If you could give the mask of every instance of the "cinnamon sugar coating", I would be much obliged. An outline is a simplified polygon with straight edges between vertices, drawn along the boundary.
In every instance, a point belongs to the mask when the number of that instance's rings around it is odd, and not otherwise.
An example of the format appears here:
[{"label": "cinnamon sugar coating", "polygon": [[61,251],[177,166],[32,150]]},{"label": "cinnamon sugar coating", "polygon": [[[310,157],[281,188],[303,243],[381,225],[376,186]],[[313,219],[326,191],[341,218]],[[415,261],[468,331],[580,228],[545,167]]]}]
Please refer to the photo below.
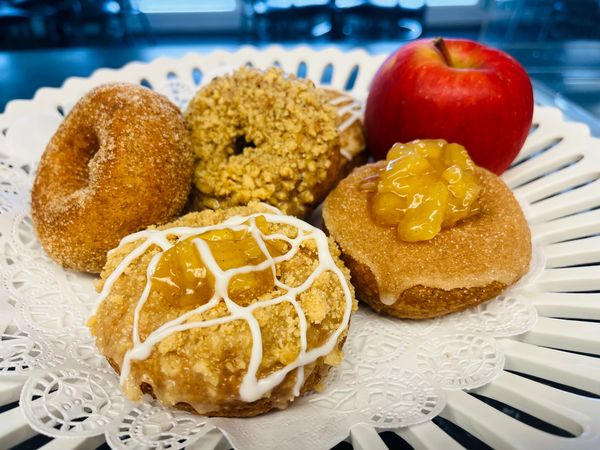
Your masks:
[{"label": "cinnamon sugar coating", "polygon": [[106,260],[106,252],[117,245],[122,237],[149,225],[168,221],[177,215],[185,204],[190,189],[193,161],[189,136],[180,112],[167,98],[141,86],[121,83],[103,85],[92,90],[81,98],[62,123],[48,144],[41,158],[32,190],[32,217],[35,230],[45,251],[56,261],[67,268],[94,273],[100,272]]},{"label": "cinnamon sugar coating", "polygon": [[[245,320],[235,320],[230,322],[205,328],[196,328],[172,334],[154,346],[149,358],[133,361],[124,391],[131,399],[139,398],[142,393],[150,393],[165,404],[209,415],[240,417],[254,416],[276,408],[286,408],[294,398],[293,390],[297,372],[293,369],[277,387],[255,402],[247,403],[239,399],[239,387],[248,367],[252,344],[252,335]],[[147,267],[152,256],[160,250],[156,247],[152,247],[134,261],[113,286],[109,295],[100,305],[96,315],[89,319],[88,324],[100,351],[119,372],[125,353],[131,348],[134,310],[145,285]],[[283,303],[258,308],[254,314],[260,325],[263,343],[263,358],[257,373],[261,379],[293,361],[299,351],[299,319],[291,303]],[[337,276],[325,270],[298,299],[308,323],[307,335],[308,349],[322,345],[338,327],[343,319],[346,302],[343,289]],[[139,332],[142,341],[155,329],[191,309],[193,305],[180,305],[162,297],[160,291],[154,291],[141,311]],[[318,253],[315,241],[310,239],[300,246],[299,253],[290,260],[276,265],[277,277],[289,286],[299,286],[318,264]],[[247,215],[259,212],[272,213],[272,209],[264,204],[253,203],[248,206],[215,211],[209,210],[189,214],[159,229],[183,226],[199,227],[217,224],[234,215]],[[331,366],[337,366],[342,360],[341,349],[347,330],[337,339],[337,345],[331,353],[304,367],[306,377],[300,393],[317,388]],[[99,292],[108,277],[131,250],[138,245],[134,242],[112,251],[97,286]],[[186,323],[224,316],[228,314],[226,306],[221,301],[218,306],[189,318]],[[339,258],[340,253],[336,244],[330,238],[329,249],[337,265],[342,270],[353,296],[353,290],[349,282],[349,273]],[[277,231],[293,238],[297,232],[295,228],[287,225],[269,223],[269,233]],[[278,287],[247,303],[263,301],[282,295]]]},{"label": "cinnamon sugar coating", "polygon": [[323,215],[327,229],[342,250],[344,260],[350,269],[357,296],[376,310],[401,318],[429,318],[465,309],[494,297],[519,280],[528,270],[531,258],[531,238],[529,228],[518,203],[509,189],[497,176],[482,168],[477,170],[482,189],[480,195],[481,213],[441,232],[429,241],[405,242],[397,238],[395,227],[377,226],[370,214],[369,193],[358,187],[364,179],[377,173],[376,163],[356,168],[325,200]]},{"label": "cinnamon sugar coating", "polygon": [[199,90],[188,106],[185,117],[191,133],[193,149],[197,158],[194,180],[195,191],[194,205],[196,209],[213,209],[246,204],[253,200],[268,202],[290,215],[304,216],[321,201],[337,180],[341,164],[338,132],[336,126],[337,115],[334,108],[328,104],[325,94],[308,80],[301,80],[274,67],[264,71],[243,67],[232,74],[216,78]]}]

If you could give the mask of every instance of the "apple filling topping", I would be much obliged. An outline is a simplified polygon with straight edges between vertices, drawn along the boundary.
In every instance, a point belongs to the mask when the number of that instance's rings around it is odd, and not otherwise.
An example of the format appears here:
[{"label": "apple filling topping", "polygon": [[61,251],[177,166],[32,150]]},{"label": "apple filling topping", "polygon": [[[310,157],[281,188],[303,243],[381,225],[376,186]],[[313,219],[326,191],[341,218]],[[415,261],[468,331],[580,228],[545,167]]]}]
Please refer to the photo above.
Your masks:
[{"label": "apple filling topping", "polygon": [[[159,260],[151,281],[152,289],[159,291],[166,300],[174,306],[192,309],[208,302],[214,295],[215,276],[205,265],[195,241],[202,239],[208,246],[219,268],[224,271],[241,267],[258,265],[266,260],[266,255],[250,232],[245,230],[239,231],[231,229],[217,229],[182,240],[163,253]],[[274,290],[274,277],[271,266],[264,270],[254,270],[238,272],[231,278],[228,289],[230,298],[238,304],[243,305],[265,293]],[[289,244],[283,240],[272,239],[265,241],[267,251],[271,257],[281,256],[289,250]],[[257,226],[264,235],[268,235],[268,225],[264,217],[260,216],[256,218]]]},{"label": "apple filling topping", "polygon": [[405,144],[397,143],[390,150],[379,174],[364,180],[360,188],[374,193],[369,201],[374,220],[380,225],[396,227],[400,239],[411,242],[431,239],[443,229],[451,227],[461,220],[473,216],[479,212],[478,196],[481,190],[475,170],[476,166],[463,146],[439,140],[416,140]]}]

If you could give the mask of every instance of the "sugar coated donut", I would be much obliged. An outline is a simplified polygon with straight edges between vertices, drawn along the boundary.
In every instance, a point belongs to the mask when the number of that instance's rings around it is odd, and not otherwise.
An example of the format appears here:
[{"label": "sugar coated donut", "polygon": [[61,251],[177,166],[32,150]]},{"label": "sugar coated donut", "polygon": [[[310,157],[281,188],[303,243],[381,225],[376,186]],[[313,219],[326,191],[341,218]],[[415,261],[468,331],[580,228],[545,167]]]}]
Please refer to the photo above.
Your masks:
[{"label": "sugar coated donut", "polygon": [[51,257],[66,268],[95,273],[100,272],[106,260],[106,252],[116,246],[122,237],[149,225],[167,221],[179,213],[186,202],[190,188],[193,162],[189,136],[180,112],[167,98],[146,88],[131,84],[107,84],[94,89],[82,97],[65,119],[46,147],[37,170],[32,192],[32,217],[34,226],[43,248]]},{"label": "sugar coated donut", "polygon": [[480,213],[440,232],[433,239],[417,242],[406,242],[398,239],[396,228],[377,225],[372,218],[369,203],[370,193],[360,188],[364,180],[379,173],[378,164],[369,164],[356,169],[333,190],[324,203],[323,216],[327,230],[340,246],[344,260],[351,271],[358,298],[379,312],[402,318],[429,318],[461,310],[481,303],[498,295],[521,278],[528,270],[532,253],[530,230],[519,205],[509,188],[497,176],[483,168],[477,168],[481,189],[479,200],[481,209]]},{"label": "sugar coated donut", "polygon": [[311,82],[286,75],[280,69],[272,68],[265,71],[243,67],[232,74],[218,77],[200,89],[188,105],[185,116],[191,134],[193,149],[198,159],[194,177],[196,209],[210,209],[247,204],[253,200],[263,201],[276,206],[286,213],[302,217],[320,202],[337,181],[341,166],[340,143],[336,110],[328,101],[326,94]]},{"label": "sugar coated donut", "polygon": [[275,408],[283,409],[299,395],[318,387],[331,366],[339,365],[350,316],[356,305],[348,271],[339,258],[339,248],[322,231],[294,217],[288,216],[265,204],[252,203],[248,206],[191,213],[167,225],[136,233],[124,238],[119,247],[111,251],[99,283],[100,297],[94,314],[87,323],[100,351],[120,374],[123,390],[130,399],[140,399],[144,393],[153,395],[165,404],[208,415],[244,417],[257,415]]}]

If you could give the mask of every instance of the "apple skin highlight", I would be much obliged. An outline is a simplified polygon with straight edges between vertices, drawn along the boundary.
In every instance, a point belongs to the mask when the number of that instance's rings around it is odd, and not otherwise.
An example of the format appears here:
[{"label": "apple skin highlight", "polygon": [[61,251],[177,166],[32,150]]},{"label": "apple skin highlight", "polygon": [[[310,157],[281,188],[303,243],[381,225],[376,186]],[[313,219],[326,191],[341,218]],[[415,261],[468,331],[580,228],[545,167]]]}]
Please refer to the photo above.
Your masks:
[{"label": "apple skin highlight", "polygon": [[433,39],[422,39],[404,46],[391,55],[382,65],[376,74],[370,88],[365,114],[365,124],[368,148],[376,159],[384,159],[391,146],[397,142],[407,142],[417,139],[442,139],[464,145],[475,163],[497,174],[504,172],[510,165],[520,150],[530,130],[533,113],[533,92],[530,80],[524,68],[513,58],[503,52],[469,40],[452,39],[443,41],[450,59],[450,66]]}]

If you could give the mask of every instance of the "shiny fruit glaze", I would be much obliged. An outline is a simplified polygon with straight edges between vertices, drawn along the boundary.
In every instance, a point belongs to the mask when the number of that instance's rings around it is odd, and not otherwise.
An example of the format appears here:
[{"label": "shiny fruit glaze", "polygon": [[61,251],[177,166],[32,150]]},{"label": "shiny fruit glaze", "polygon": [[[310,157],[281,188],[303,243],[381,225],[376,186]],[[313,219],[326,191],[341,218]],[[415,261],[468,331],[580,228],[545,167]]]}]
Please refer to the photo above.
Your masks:
[{"label": "shiny fruit glaze", "polygon": [[395,226],[400,239],[411,242],[431,239],[443,229],[451,227],[461,220],[470,217],[479,212],[478,197],[480,190],[474,164],[463,146],[456,144],[449,144],[444,140],[417,140],[404,144],[397,143],[388,151],[386,164],[378,175],[365,180],[362,184],[362,189],[373,192],[370,202],[371,211],[376,222],[382,226]]},{"label": "shiny fruit glaze", "polygon": [[[202,239],[207,243],[216,262],[223,271],[246,266],[256,266],[267,259],[251,232],[228,229],[218,229],[184,239],[164,252],[159,261],[152,277],[152,289],[158,291],[164,298],[175,306],[184,307],[196,307],[209,301],[214,294],[214,275],[206,267],[194,242],[197,239]],[[274,289],[274,276],[270,267],[268,269],[237,274],[232,277],[228,288],[229,297],[238,304],[247,304],[261,295]],[[282,255],[288,251],[288,243],[277,240],[267,240],[266,245],[271,258]],[[256,217],[256,224],[263,235],[268,235],[268,225],[264,217]]]}]

